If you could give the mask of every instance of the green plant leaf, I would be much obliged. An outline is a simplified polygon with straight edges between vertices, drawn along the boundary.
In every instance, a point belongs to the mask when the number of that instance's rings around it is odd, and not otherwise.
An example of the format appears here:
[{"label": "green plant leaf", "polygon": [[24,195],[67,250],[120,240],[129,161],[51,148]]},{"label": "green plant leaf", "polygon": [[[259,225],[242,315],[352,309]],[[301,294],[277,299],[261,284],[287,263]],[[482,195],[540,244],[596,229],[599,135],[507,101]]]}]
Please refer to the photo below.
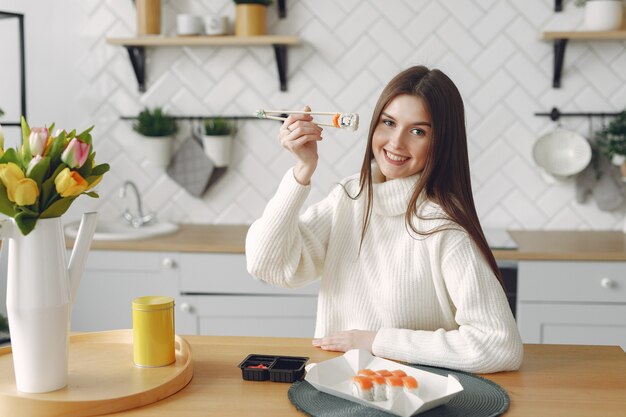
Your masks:
[{"label": "green plant leaf", "polygon": [[28,235],[34,228],[38,219],[37,217],[33,217],[26,213],[22,212],[17,213],[14,219],[18,227],[24,236]]},{"label": "green plant leaf", "polygon": [[2,157],[0,157],[0,163],[5,163],[12,162],[16,164],[21,167],[21,161],[15,149],[14,148],[11,148],[7,149]]},{"label": "green plant leaf", "polygon": [[0,185],[0,212],[10,217],[14,217],[17,213],[15,208],[15,204],[8,199],[7,190],[3,185]]},{"label": "green plant leaf", "polygon": [[40,192],[41,192],[40,199],[40,207],[44,210],[53,202],[55,198],[59,196],[57,192],[55,186],[54,181],[57,176],[67,165],[60,163],[55,170],[51,176],[43,182]]},{"label": "green plant leaf", "polygon": [[28,124],[23,115],[21,117],[22,143],[26,142],[27,143],[29,142],[30,130],[30,128]]},{"label": "green plant leaf", "polygon": [[99,198],[99,194],[93,191],[88,192],[84,193],[84,194],[89,196],[90,197],[95,198]]},{"label": "green plant leaf", "polygon": [[102,175],[110,170],[110,168],[109,164],[105,163],[102,164],[94,166],[91,172],[90,176],[102,176]]},{"label": "green plant leaf", "polygon": [[37,184],[41,192],[42,185],[50,167],[50,161],[49,157],[43,157],[41,161],[35,165],[31,171],[29,177],[34,180]]},{"label": "green plant leaf", "polygon": [[74,200],[75,200],[77,196],[69,197],[62,198],[56,201],[41,213],[40,218],[50,218],[59,217],[65,213],[69,208]]}]

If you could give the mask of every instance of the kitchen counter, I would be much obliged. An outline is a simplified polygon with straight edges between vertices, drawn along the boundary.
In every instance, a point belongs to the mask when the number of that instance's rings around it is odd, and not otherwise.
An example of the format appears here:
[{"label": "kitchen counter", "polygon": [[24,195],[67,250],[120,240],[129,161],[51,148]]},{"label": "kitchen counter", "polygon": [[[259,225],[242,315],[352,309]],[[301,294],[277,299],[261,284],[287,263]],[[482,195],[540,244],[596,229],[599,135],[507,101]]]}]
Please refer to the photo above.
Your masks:
[{"label": "kitchen counter", "polygon": [[[179,230],[172,234],[137,240],[113,241],[92,241],[91,249],[106,250],[147,251],[210,253],[244,253],[245,238],[249,225],[216,225],[194,224],[181,224]],[[66,244],[68,248],[73,247],[73,239],[66,237]]]},{"label": "kitchen counter", "polygon": [[[498,261],[539,260],[567,260],[622,261],[626,260],[626,235],[618,231],[510,231],[511,236],[517,245],[517,249],[508,250],[500,249],[493,249],[494,255]],[[213,253],[244,253],[245,238],[249,225],[227,225],[181,224],[180,229],[174,234],[139,240],[119,241],[92,241],[91,249],[111,250]],[[67,247],[72,247],[74,240],[67,238]]]},{"label": "kitchen counter", "polygon": [[[306,356],[310,358],[309,363],[323,361],[337,356],[342,353],[322,351],[311,346],[311,339],[288,338],[230,337],[205,336],[185,336],[190,343],[193,357],[194,376],[189,385],[174,395],[151,405],[111,415],[120,416],[188,417],[201,416],[304,416],[289,402],[287,394],[290,384],[281,383],[244,381],[237,365],[250,353]],[[521,369],[516,372],[507,372],[484,375],[501,386],[510,394],[511,406],[505,417],[580,416],[623,416],[626,409],[626,356],[623,350],[616,346],[532,345],[525,345],[525,358]]]}]

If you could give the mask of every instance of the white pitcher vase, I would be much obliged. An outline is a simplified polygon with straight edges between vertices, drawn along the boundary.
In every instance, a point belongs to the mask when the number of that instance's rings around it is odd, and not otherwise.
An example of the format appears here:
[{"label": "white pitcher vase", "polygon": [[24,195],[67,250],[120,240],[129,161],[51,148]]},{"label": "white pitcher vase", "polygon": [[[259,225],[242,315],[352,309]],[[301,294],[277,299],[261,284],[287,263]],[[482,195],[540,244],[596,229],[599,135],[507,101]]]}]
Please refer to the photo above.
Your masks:
[{"label": "white pitcher vase", "polygon": [[12,219],[0,221],[0,238],[8,241],[8,259],[7,308],[16,385],[18,391],[29,393],[39,393],[57,390],[67,386],[70,320],[72,306],[84,268],[86,259],[97,222],[97,213],[85,213],[82,218],[77,238],[68,265],[61,218],[38,219],[35,228],[25,237]]}]

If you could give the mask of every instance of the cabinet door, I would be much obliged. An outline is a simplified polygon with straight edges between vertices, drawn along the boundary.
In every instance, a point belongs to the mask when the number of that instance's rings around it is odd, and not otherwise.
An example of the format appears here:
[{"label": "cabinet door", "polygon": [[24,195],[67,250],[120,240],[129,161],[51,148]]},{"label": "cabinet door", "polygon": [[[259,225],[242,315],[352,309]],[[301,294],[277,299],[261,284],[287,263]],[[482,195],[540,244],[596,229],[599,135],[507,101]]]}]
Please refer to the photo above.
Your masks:
[{"label": "cabinet door", "polygon": [[91,251],[88,257],[85,273],[84,272],[73,309],[71,325],[72,331],[99,331],[117,329],[132,328],[132,300],[136,297],[150,295],[161,295],[174,297],[177,303],[178,288],[177,255],[168,253],[115,251]]},{"label": "cabinet door", "polygon": [[523,343],[605,345],[619,345],[626,350],[626,306],[610,304],[563,304],[525,303],[518,303],[518,324]]},{"label": "cabinet door", "polygon": [[181,284],[180,291],[184,294],[275,294],[293,295],[298,294],[316,296],[319,290],[318,282],[299,288],[279,288],[258,280],[253,277],[247,272],[245,254],[210,253],[204,254],[181,253]]},{"label": "cabinet door", "polygon": [[210,296],[206,295],[180,297],[176,312],[177,318],[177,334],[189,334],[235,336],[301,337],[313,337],[315,324],[316,305],[317,297],[309,296],[235,296],[220,295]]}]

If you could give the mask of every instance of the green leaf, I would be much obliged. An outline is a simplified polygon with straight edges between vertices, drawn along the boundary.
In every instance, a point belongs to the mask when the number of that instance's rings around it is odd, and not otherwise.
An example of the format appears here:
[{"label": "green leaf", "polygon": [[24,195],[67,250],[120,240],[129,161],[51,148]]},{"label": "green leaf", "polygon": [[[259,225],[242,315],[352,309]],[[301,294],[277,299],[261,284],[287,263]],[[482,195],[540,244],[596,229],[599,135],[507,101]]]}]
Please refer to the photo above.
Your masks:
[{"label": "green leaf", "polygon": [[41,190],[42,185],[50,167],[50,161],[49,157],[43,157],[41,161],[31,170],[29,177],[35,181],[40,189]]},{"label": "green leaf", "polygon": [[10,217],[14,217],[17,213],[15,209],[15,204],[8,199],[7,190],[3,185],[0,185],[0,212]]},{"label": "green leaf", "polygon": [[43,211],[40,216],[42,218],[48,218],[59,217],[65,213],[68,210],[72,203],[76,198],[76,196],[72,197],[68,197],[62,198],[56,201]]},{"label": "green leaf", "polygon": [[30,132],[30,128],[24,117],[25,116],[21,116],[21,120],[22,138],[22,142],[24,143],[28,143],[29,141]]},{"label": "green leaf", "polygon": [[90,197],[95,198],[99,198],[99,194],[93,191],[89,192],[84,193],[84,194],[89,196]]},{"label": "green leaf", "polygon": [[65,132],[63,132],[54,139],[52,147],[49,154],[52,166],[53,165],[60,160],[60,156],[65,146],[66,138]]},{"label": "green leaf", "polygon": [[0,158],[0,163],[5,163],[12,162],[16,164],[21,167],[21,162],[19,157],[17,154],[16,150],[14,148],[10,148],[5,151],[4,155]]},{"label": "green leaf", "polygon": [[55,179],[62,169],[67,167],[65,164],[61,163],[55,170],[51,176],[43,182],[41,189],[40,202],[40,207],[45,210],[53,201],[58,195],[54,182]]},{"label": "green leaf", "polygon": [[109,171],[110,169],[110,165],[106,163],[102,163],[104,164],[97,165],[93,168],[91,172],[91,176],[100,176]]},{"label": "green leaf", "polygon": [[16,223],[22,234],[26,236],[33,230],[38,219],[37,217],[33,217],[23,212],[19,212],[14,218]]},{"label": "green leaf", "polygon": [[30,217],[38,217],[39,215],[39,211],[31,209],[32,206],[16,206],[17,208],[18,213],[22,213]]}]

